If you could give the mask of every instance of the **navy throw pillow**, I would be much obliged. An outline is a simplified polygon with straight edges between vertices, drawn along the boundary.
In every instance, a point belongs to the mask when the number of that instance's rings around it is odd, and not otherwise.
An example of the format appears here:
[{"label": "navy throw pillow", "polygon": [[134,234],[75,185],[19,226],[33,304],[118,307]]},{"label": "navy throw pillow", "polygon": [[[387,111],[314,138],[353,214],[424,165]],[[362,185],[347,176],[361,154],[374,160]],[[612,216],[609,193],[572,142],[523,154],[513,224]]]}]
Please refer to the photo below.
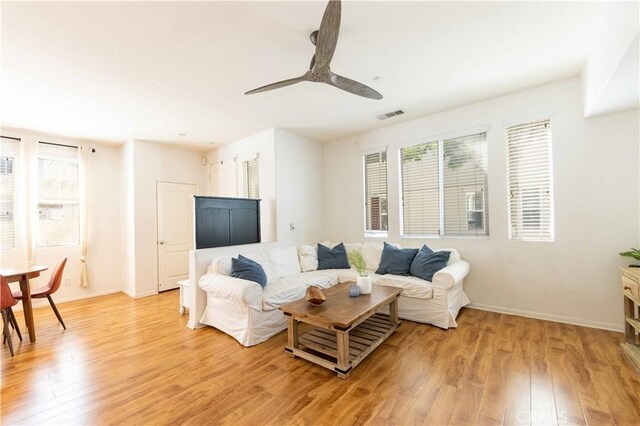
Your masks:
[{"label": "navy throw pillow", "polygon": [[239,255],[238,259],[232,257],[231,274],[232,277],[252,281],[258,283],[263,289],[266,285],[268,280],[265,272],[262,266],[258,263],[246,257]]},{"label": "navy throw pillow", "polygon": [[418,249],[399,249],[385,242],[379,266],[375,273],[380,274],[389,274],[407,276],[409,275],[412,262],[418,251]]},{"label": "navy throw pillow", "polygon": [[318,260],[318,270],[335,269],[350,269],[345,248],[342,242],[331,249],[321,244],[317,244]]},{"label": "navy throw pillow", "polygon": [[434,274],[445,267],[446,267],[448,261],[451,253],[447,251],[434,252],[428,247],[425,244],[419,251],[413,260],[410,270],[411,275],[427,281],[432,281]]}]

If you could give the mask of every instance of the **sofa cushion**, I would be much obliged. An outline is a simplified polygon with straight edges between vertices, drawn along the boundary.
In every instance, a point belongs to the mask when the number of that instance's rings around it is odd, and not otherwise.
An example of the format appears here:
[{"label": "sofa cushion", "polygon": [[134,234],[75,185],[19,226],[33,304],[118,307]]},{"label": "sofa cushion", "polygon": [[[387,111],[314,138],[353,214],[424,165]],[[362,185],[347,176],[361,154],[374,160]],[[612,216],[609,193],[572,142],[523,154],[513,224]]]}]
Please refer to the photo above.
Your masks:
[{"label": "sofa cushion", "polygon": [[296,247],[292,246],[293,247],[279,248],[273,249],[267,252],[268,259],[271,272],[273,278],[278,278],[289,275],[300,273],[301,271],[300,265],[298,257],[298,252]]},{"label": "sofa cushion", "polygon": [[282,280],[293,281],[297,282],[307,287],[314,285],[323,288],[328,288],[338,283],[339,281],[338,276],[338,272],[344,270],[320,270],[292,275],[281,278]]},{"label": "sofa cushion", "polygon": [[414,258],[418,252],[418,249],[399,249],[385,242],[379,265],[376,271],[377,274],[388,274],[408,276]]},{"label": "sofa cushion", "polygon": [[230,276],[231,272],[231,262],[232,256],[220,256],[214,258],[212,262],[211,268],[211,272],[219,275]]},{"label": "sofa cushion", "polygon": [[428,246],[423,245],[411,263],[410,270],[411,275],[431,282],[434,274],[445,267],[446,267],[450,256],[450,252],[444,251],[433,252]]},{"label": "sofa cushion", "polygon": [[199,281],[199,286],[211,296],[223,299],[229,303],[239,305],[252,307],[257,310],[261,310],[262,306],[261,302],[263,289],[260,285],[255,282],[218,274],[206,274],[201,277]]},{"label": "sofa cushion", "polygon": [[447,261],[447,266],[458,261],[462,260],[462,259],[459,253],[456,249],[447,248],[445,249],[436,249],[432,251],[437,252],[442,251],[446,251],[450,252],[450,256],[448,262]]},{"label": "sofa cushion", "polygon": [[[368,270],[376,271],[379,266],[384,246],[383,243],[373,242],[366,242],[362,244],[360,249],[365,261]],[[391,244],[393,247],[400,248],[400,245],[396,244]]]},{"label": "sofa cushion", "polygon": [[267,283],[267,277],[265,272],[261,265],[254,261],[241,255],[237,259],[232,257],[231,264],[232,264],[231,271],[231,277],[255,282],[259,284],[263,287],[265,287]]},{"label": "sofa cushion", "polygon": [[271,281],[273,279],[273,275],[271,269],[269,260],[266,252],[253,252],[244,255],[244,257],[248,258],[256,262],[261,265],[267,276],[268,281]]},{"label": "sofa cushion", "polygon": [[[318,266],[317,249],[317,245],[302,245],[297,248],[298,250],[299,261],[302,272],[306,272],[313,271],[317,270]],[[330,241],[325,241],[320,244],[330,247]]]},{"label": "sofa cushion", "polygon": [[341,243],[332,248],[327,247],[321,244],[318,244],[318,270],[335,269],[349,269],[349,265],[344,244]]},{"label": "sofa cushion", "polygon": [[272,281],[263,289],[262,298],[262,310],[267,311],[276,309],[286,304],[302,298],[305,296],[306,286],[298,281],[279,278],[277,278]]},{"label": "sofa cushion", "polygon": [[349,259],[350,254],[354,251],[356,250],[360,250],[362,245],[358,243],[346,243],[344,244],[347,256],[348,262],[350,267],[354,267]]},{"label": "sofa cushion", "polygon": [[420,299],[431,299],[433,296],[433,284],[417,277],[392,275],[391,274],[381,275],[377,275],[372,276],[372,280],[373,284],[388,286],[398,287],[403,289],[402,296]]}]

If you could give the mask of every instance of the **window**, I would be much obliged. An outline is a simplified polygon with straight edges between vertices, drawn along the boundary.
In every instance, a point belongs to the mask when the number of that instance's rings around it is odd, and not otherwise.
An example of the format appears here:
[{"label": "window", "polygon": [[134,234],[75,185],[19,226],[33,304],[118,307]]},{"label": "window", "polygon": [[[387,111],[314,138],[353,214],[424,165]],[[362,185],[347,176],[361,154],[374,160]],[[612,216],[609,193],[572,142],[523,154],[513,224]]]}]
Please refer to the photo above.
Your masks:
[{"label": "window", "polygon": [[77,149],[73,147],[60,146],[41,142],[38,146],[38,236],[37,245],[42,246],[50,246],[79,244],[79,183]]},{"label": "window", "polygon": [[244,185],[244,197],[255,199],[259,199],[259,186],[258,163],[258,157],[246,161],[242,161],[242,174]]},{"label": "window", "polygon": [[0,164],[0,249],[13,249],[15,245],[14,201],[15,199],[15,159],[18,146],[18,140],[11,138],[1,137]]},{"label": "window", "polygon": [[553,198],[551,136],[551,125],[550,118],[511,126],[507,128],[507,161],[509,208],[509,235],[511,240],[540,241],[553,241],[554,237],[553,206]]},{"label": "window", "polygon": [[387,177],[387,154],[385,150],[373,153],[367,154],[363,156],[364,170],[365,214],[365,235],[374,236],[386,236],[388,229]]},{"label": "window", "polygon": [[488,224],[487,179],[487,155],[486,132],[479,133],[456,138],[437,140],[410,146],[400,149],[400,160],[402,193],[402,235],[429,236],[485,236],[489,234]]}]

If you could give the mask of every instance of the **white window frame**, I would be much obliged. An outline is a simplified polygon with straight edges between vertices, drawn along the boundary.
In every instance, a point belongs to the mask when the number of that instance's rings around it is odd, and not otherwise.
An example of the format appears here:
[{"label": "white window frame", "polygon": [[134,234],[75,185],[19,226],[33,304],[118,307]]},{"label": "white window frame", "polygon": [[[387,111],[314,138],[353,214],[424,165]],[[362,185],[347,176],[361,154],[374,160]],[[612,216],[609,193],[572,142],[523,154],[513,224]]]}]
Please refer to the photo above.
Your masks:
[{"label": "white window frame", "polygon": [[[508,228],[507,230],[509,241],[520,242],[545,243],[551,243],[555,242],[555,208],[554,169],[553,142],[554,112],[543,112],[509,120],[504,122],[505,157],[506,187],[507,206]],[[551,135],[548,148],[549,152],[549,176],[550,194],[549,201],[550,215],[549,238],[524,238],[512,236],[511,199],[509,179],[509,160],[508,137],[508,128],[513,126],[536,122],[549,120]]]},{"label": "white window frame", "polygon": [[389,225],[389,187],[388,183],[389,161],[389,152],[387,146],[383,146],[367,150],[361,152],[362,182],[362,194],[363,206],[363,218],[364,238],[388,238],[388,231],[378,230],[367,230],[367,207],[366,176],[366,168],[365,159],[367,155],[385,152],[386,154],[386,160],[385,164],[386,168],[387,194],[386,193],[387,205],[387,222]]},{"label": "white window frame", "polygon": [[[398,193],[399,201],[398,206],[400,227],[399,232],[400,238],[405,239],[460,239],[464,240],[468,239],[477,240],[490,239],[490,233],[483,235],[443,235],[445,223],[444,206],[444,141],[448,140],[480,133],[486,133],[487,147],[487,170],[489,170],[489,149],[490,129],[490,125],[482,125],[452,132],[437,134],[430,137],[425,137],[397,144],[398,186]],[[439,234],[404,234],[404,207],[402,181],[402,156],[401,149],[427,143],[432,143],[437,142],[438,146],[439,202]],[[490,228],[487,222],[487,233]],[[488,202],[484,207],[488,209]]]},{"label": "white window frame", "polygon": [[245,156],[236,156],[237,160],[236,162],[237,166],[238,192],[239,196],[243,197],[248,198],[248,183],[244,171],[244,164],[249,161],[256,160],[258,165],[258,192],[260,192],[260,181],[259,177],[260,173],[260,168],[259,153],[256,153]]},{"label": "white window frame", "polygon": [[[81,218],[79,212],[78,221],[78,241],[76,242],[61,243],[57,244],[40,244],[40,221],[38,217],[35,223],[35,231],[34,235],[36,247],[40,248],[55,247],[64,247],[79,246],[81,241],[80,230],[80,222]],[[36,203],[35,208],[37,213],[41,200],[40,194],[39,177],[40,172],[39,165],[39,159],[60,160],[60,158],[52,155],[41,154],[39,149],[36,158],[36,162],[37,172],[34,178],[36,179],[35,187],[37,191]],[[48,145],[68,147],[70,149],[76,149],[76,154],[80,148],[78,146],[56,142],[42,141],[37,142],[39,148],[40,144],[48,144]],[[81,177],[78,169],[78,209],[80,209],[80,181]],[[76,164],[79,169],[79,161],[76,157]]]},{"label": "white window frame", "polygon": [[[18,211],[16,192],[19,185],[19,175],[17,172],[19,168],[19,158],[21,138],[13,135],[2,135],[2,138],[15,142],[15,149],[12,156],[7,156],[13,158],[12,168],[13,180],[12,209],[12,216],[11,220],[13,228],[12,245],[11,247],[0,247],[0,251],[12,251],[16,249],[17,241],[16,235]],[[0,155],[2,155],[1,151]]]}]

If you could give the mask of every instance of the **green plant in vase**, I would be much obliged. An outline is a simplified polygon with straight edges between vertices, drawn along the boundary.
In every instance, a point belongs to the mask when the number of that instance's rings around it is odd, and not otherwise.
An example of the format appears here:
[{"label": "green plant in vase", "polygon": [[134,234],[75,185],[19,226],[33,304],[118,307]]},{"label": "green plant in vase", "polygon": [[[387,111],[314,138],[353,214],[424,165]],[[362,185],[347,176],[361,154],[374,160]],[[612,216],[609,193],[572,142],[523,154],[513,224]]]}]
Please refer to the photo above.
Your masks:
[{"label": "green plant in vase", "polygon": [[[620,256],[626,257],[630,257],[638,261],[640,261],[640,250],[636,248],[633,248],[629,251],[619,253]],[[632,264],[628,267],[640,268],[640,265],[636,265]]]},{"label": "green plant in vase", "polygon": [[359,275],[363,277],[368,276],[366,262],[360,250],[354,250],[349,253],[348,259],[353,268],[357,271]]},{"label": "green plant in vase", "polygon": [[348,258],[351,265],[358,273],[357,284],[360,289],[360,294],[366,295],[371,293],[372,287],[371,278],[368,274],[366,262],[360,250],[354,250],[349,253]]}]

